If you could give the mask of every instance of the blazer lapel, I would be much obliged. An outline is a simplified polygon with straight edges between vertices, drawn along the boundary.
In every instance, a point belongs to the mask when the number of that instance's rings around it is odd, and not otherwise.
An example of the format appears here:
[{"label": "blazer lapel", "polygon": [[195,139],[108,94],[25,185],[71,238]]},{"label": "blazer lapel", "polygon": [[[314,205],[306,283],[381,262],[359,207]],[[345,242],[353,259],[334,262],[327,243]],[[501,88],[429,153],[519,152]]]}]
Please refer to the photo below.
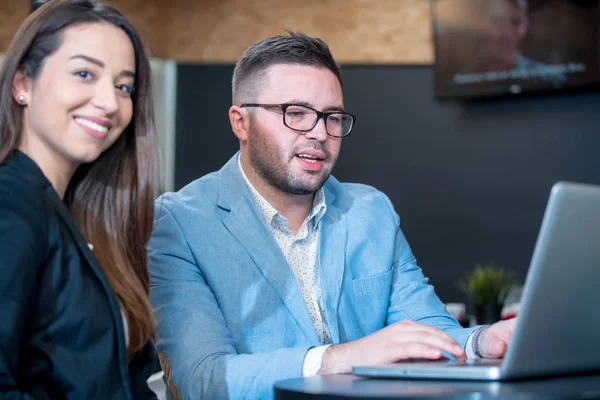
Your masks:
[{"label": "blazer lapel", "polygon": [[88,265],[100,283],[104,291],[110,305],[113,322],[117,332],[117,340],[121,361],[120,365],[122,377],[128,376],[128,371],[123,367],[128,365],[126,344],[124,340],[125,335],[119,305],[115,293],[106,278],[97,260],[80,230],[75,224],[65,205],[58,196],[52,187],[46,188],[46,193],[65,224],[71,232],[74,241],[87,262]]},{"label": "blazer lapel", "polygon": [[347,219],[343,218],[343,214],[341,209],[334,205],[335,195],[325,184],[325,198],[327,202],[327,211],[319,223],[319,270],[321,286],[321,291],[324,311],[331,338],[334,344],[339,343],[340,339],[338,321],[338,308],[344,273],[347,236]]},{"label": "blazer lapel", "polygon": [[311,345],[318,346],[320,343],[299,286],[282,252],[255,206],[250,192],[239,171],[236,154],[221,170],[221,177],[218,204],[223,209],[230,210],[229,214],[223,219],[223,223],[229,231],[247,251],[257,267],[290,312]]}]

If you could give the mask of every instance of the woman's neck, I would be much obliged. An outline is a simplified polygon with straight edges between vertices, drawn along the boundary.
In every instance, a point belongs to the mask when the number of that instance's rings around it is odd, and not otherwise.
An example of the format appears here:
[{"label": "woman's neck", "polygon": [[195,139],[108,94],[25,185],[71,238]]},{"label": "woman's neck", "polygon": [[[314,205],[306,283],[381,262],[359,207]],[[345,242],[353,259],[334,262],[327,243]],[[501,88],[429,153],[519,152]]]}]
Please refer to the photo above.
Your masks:
[{"label": "woman's neck", "polygon": [[36,163],[62,200],[70,181],[78,165],[71,162],[60,156],[45,146],[36,146],[29,143],[22,143],[18,148]]}]

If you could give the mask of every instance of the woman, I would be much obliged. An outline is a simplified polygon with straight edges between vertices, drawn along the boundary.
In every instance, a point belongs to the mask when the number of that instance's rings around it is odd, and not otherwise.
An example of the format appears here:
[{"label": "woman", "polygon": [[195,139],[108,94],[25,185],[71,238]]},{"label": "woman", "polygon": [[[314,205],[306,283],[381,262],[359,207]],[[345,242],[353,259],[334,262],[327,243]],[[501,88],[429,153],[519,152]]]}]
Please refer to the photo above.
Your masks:
[{"label": "woman", "polygon": [[151,75],[148,58],[135,30],[117,10],[92,0],[52,0],[33,13],[18,30],[7,53],[0,77],[0,398],[31,399],[125,399],[156,398],[145,383],[154,368],[155,355],[151,341],[155,331],[148,297],[149,285],[146,250],[152,226],[152,208],[155,153],[156,148],[150,85]]}]

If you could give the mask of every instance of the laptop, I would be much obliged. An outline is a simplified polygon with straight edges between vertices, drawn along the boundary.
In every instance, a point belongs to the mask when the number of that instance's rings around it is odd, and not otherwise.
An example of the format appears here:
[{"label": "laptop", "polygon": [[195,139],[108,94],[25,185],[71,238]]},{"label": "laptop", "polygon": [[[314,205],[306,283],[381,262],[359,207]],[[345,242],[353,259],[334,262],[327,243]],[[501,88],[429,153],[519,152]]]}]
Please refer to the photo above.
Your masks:
[{"label": "laptop", "polygon": [[356,375],[368,377],[442,379],[500,381],[554,375],[593,372],[600,372],[600,258],[600,186],[563,182],[558,182],[552,187],[524,286],[517,325],[503,360],[486,360],[405,362],[376,366],[355,366],[352,372]]}]

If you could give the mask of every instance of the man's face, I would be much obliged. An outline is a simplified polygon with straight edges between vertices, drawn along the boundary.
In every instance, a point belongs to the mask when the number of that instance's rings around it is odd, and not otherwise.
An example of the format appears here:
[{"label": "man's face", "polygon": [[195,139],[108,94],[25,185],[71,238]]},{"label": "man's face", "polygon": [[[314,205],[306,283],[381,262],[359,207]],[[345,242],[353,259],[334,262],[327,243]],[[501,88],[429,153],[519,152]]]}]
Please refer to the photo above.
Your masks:
[{"label": "man's face", "polygon": [[514,68],[517,62],[517,56],[521,42],[526,35],[528,27],[527,8],[526,4],[521,4],[513,0],[491,0],[489,3],[489,13],[488,28],[486,32],[486,43],[484,48],[487,54],[490,64],[494,70],[504,70]]},{"label": "man's face", "polygon": [[[273,189],[282,193],[301,195],[311,194],[319,190],[330,175],[339,154],[342,139],[332,137],[327,134],[324,120],[320,119],[315,127],[309,132],[303,133],[292,130],[284,125],[282,112],[260,108],[254,108],[247,143],[247,158],[252,169],[261,179]],[[257,99],[257,103],[268,104],[295,103],[309,106],[320,111],[343,111],[343,98],[341,86],[336,76],[328,69],[309,66],[279,64],[270,67],[267,74],[266,83]]]}]

